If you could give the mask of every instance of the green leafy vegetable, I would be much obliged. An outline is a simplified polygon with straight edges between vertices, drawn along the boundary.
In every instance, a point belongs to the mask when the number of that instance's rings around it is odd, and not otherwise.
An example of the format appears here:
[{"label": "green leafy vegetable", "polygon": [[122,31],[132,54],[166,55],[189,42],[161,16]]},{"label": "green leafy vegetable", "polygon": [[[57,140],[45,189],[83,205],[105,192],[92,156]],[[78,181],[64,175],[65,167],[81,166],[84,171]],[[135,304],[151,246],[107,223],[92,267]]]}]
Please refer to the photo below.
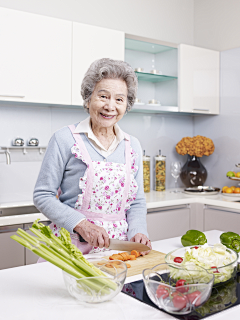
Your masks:
[{"label": "green leafy vegetable", "polygon": [[[30,230],[36,236],[33,236],[21,229],[17,231],[18,236],[16,235],[11,236],[12,239],[22,245],[47,261],[51,263],[78,279],[85,279],[84,281],[85,285],[93,290],[99,291],[108,294],[110,289],[115,290],[117,285],[106,276],[106,274],[96,267],[86,259],[84,258],[82,253],[71,241],[70,233],[66,229],[62,228],[60,232],[61,236],[59,237],[55,236],[50,228],[39,222],[39,218],[33,224]],[[89,280],[92,276],[94,279]]]}]

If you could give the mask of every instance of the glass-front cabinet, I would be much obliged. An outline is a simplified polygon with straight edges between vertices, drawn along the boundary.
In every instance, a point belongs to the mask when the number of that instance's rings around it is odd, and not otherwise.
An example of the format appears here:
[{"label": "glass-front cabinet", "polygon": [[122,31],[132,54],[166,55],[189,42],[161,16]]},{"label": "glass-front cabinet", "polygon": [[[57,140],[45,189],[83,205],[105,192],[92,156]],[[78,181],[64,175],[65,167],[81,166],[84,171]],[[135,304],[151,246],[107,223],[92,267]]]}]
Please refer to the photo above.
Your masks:
[{"label": "glass-front cabinet", "polygon": [[125,61],[129,63],[134,69],[139,81],[138,95],[134,106],[132,112],[173,112],[213,114],[219,114],[219,52],[202,48],[182,44],[178,46],[173,44],[145,38],[130,35],[126,35],[125,40]]}]

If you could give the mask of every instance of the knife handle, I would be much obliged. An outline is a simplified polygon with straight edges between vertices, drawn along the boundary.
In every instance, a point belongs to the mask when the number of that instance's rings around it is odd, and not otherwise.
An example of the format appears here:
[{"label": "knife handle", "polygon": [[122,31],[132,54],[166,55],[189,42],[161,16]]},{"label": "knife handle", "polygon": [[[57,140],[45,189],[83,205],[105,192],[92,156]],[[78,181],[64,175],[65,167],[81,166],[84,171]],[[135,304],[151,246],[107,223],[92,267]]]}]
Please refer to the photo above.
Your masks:
[{"label": "knife handle", "polygon": [[86,243],[87,242],[77,231],[73,230],[74,233],[78,234],[79,238],[80,243],[81,242],[85,242]]}]

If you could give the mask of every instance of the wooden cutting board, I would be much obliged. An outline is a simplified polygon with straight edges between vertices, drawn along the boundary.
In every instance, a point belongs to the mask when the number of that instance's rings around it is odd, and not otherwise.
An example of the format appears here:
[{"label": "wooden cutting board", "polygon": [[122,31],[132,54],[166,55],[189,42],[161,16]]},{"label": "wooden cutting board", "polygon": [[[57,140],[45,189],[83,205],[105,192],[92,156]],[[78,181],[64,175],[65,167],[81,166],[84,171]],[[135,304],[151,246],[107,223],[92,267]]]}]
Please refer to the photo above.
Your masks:
[{"label": "wooden cutting board", "polygon": [[[164,253],[158,252],[160,251],[151,250],[151,252],[147,255],[138,257],[136,260],[130,260],[124,261],[132,266],[127,270],[127,277],[133,276],[136,275],[141,274],[143,270],[147,268],[151,268],[161,263],[165,263],[165,258],[166,254]],[[103,257],[101,261],[105,261],[103,260],[105,259],[109,260],[109,257]],[[108,268],[108,272],[110,272],[111,268]],[[97,265],[97,262],[93,263]]]}]

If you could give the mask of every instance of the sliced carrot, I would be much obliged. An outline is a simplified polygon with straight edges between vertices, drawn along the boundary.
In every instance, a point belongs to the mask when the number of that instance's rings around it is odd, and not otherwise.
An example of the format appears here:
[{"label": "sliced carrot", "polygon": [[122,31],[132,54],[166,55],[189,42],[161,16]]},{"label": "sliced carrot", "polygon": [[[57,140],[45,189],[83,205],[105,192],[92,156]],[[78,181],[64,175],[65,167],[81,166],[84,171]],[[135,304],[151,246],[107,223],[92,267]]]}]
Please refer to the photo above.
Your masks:
[{"label": "sliced carrot", "polygon": [[130,255],[130,260],[136,260],[136,256],[134,255]]},{"label": "sliced carrot", "polygon": [[130,264],[126,263],[127,268],[130,268],[132,266]]},{"label": "sliced carrot", "polygon": [[138,251],[134,250],[132,250],[131,253],[131,255],[135,255],[136,259],[139,255]]},{"label": "sliced carrot", "polygon": [[96,264],[101,265],[103,265],[107,263],[105,262],[99,262]]},{"label": "sliced carrot", "polygon": [[113,268],[113,265],[111,264],[106,264],[106,267],[109,268]]}]

